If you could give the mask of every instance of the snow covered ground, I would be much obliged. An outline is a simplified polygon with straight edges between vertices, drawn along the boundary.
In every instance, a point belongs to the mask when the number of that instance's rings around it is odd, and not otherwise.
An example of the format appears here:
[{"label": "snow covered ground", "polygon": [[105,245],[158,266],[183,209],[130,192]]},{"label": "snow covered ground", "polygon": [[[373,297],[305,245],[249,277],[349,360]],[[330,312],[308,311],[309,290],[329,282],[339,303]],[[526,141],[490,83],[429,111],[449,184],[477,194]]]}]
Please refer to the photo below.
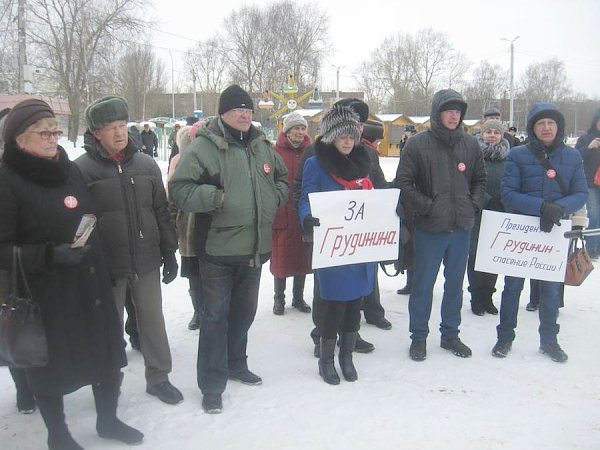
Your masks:
[{"label": "snow covered ground", "polygon": [[[326,385],[319,377],[309,334],[312,327],[311,317],[286,306],[285,316],[272,315],[273,281],[267,265],[263,269],[258,312],[249,336],[249,367],[263,378],[262,386],[247,386],[230,381],[223,397],[225,410],[219,415],[209,415],[202,412],[195,370],[198,332],[186,330],[192,309],[186,279],[179,278],[163,288],[165,314],[173,359],[172,383],[182,390],[186,401],[171,407],[145,393],[144,368],[141,354],[127,347],[128,359],[119,410],[120,417],[145,433],[143,448],[155,450],[169,449],[257,450],[272,449],[475,449],[600,449],[600,305],[600,266],[581,287],[566,287],[565,307],[560,312],[561,333],[558,340],[571,359],[565,364],[557,364],[538,352],[538,316],[524,309],[529,294],[527,288],[523,294],[516,339],[510,356],[502,360],[491,356],[498,316],[473,316],[466,294],[460,337],[474,350],[472,359],[460,359],[439,347],[439,306],[444,280],[440,276],[435,287],[427,361],[417,363],[409,359],[407,296],[396,295],[396,290],[404,285],[404,275],[394,278],[379,274],[382,303],[394,328],[386,332],[362,322],[361,335],[377,347],[373,353],[354,357],[360,379],[355,383],[342,382],[339,386]],[[27,416],[16,413],[14,386],[6,368],[0,371],[0,448],[4,450],[45,449],[46,432],[39,413]],[[65,397],[67,421],[76,440],[88,450],[126,448],[116,443],[101,440],[95,433],[95,410],[90,387]],[[398,158],[382,158],[381,164],[389,181],[394,176]],[[305,294],[308,301],[312,298],[312,277],[308,276]],[[494,302],[499,306],[501,281]]]}]

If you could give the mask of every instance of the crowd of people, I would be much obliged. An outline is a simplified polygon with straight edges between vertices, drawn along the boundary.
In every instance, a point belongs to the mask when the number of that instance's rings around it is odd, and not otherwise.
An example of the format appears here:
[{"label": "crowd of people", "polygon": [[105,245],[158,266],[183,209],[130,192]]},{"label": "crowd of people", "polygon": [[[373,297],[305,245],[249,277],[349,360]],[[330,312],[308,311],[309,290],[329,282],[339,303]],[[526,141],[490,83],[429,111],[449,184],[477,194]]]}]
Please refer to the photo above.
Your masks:
[{"label": "crowd of people", "polygon": [[[49,347],[49,363],[43,368],[10,368],[17,391],[17,408],[24,414],[39,409],[48,431],[47,445],[50,450],[75,450],[83,448],[72,438],[65,421],[63,397],[83,386],[92,386],[97,412],[97,435],[131,445],[140,443],[145,435],[117,418],[118,399],[126,360],[123,335],[124,310],[134,320],[135,343],[144,358],[146,393],[172,406],[183,401],[183,395],[168,379],[173,366],[163,313],[161,283],[170,283],[179,275],[188,279],[193,315],[187,328],[198,331],[197,377],[204,412],[214,414],[223,411],[222,397],[229,379],[256,387],[263,379],[248,368],[248,333],[256,315],[262,267],[269,261],[274,282],[273,314],[285,315],[287,278],[292,278],[292,307],[303,313],[312,312],[314,327],[310,333],[320,376],[331,386],[341,383],[335,364],[336,346],[342,378],[352,383],[359,378],[352,354],[373,352],[374,346],[359,336],[361,313],[367,322],[385,331],[393,328],[380,301],[377,262],[353,263],[311,270],[311,255],[315,229],[322,221],[312,213],[309,195],[321,192],[400,188],[397,212],[400,217],[403,254],[400,266],[407,271],[407,286],[398,293],[408,294],[410,344],[407,355],[414,361],[426,360],[434,285],[443,262],[445,283],[441,301],[440,346],[460,358],[471,357],[471,349],[459,338],[465,272],[474,315],[500,314],[493,356],[507,358],[513,345],[523,278],[505,276],[499,311],[492,301],[499,275],[474,270],[482,209],[539,217],[540,232],[548,232],[563,219],[574,217],[573,226],[587,227],[586,202],[590,228],[600,226],[600,110],[574,149],[564,144],[565,118],[552,103],[533,104],[527,119],[528,144],[522,145],[504,127],[497,108],[486,110],[480,135],[471,137],[462,128],[468,105],[459,92],[446,88],[433,95],[430,128],[405,139],[394,180],[387,181],[379,164],[377,142],[383,138],[383,124],[370,118],[368,104],[356,98],[338,100],[322,117],[318,138],[311,140],[305,118],[295,111],[286,116],[274,146],[252,122],[254,103],[248,92],[234,84],[220,94],[217,117],[199,126],[180,126],[174,132],[166,188],[153,154],[157,146],[150,130],[143,130],[140,144],[128,129],[129,107],[122,97],[108,96],[94,101],[85,108],[85,154],[72,162],[58,142],[61,135],[55,114],[46,102],[31,98],[1,112],[2,160],[0,170],[0,287],[6,293],[14,248],[21,248],[24,267],[34,298],[40,305]],[[533,280],[538,294],[540,351],[558,363],[569,359],[558,343],[558,312],[563,296],[563,283]],[[96,229],[82,248],[70,245],[83,215],[96,216]],[[596,258],[600,253],[600,237],[587,239],[588,252]],[[305,279],[313,273],[312,307],[305,301]]]}]

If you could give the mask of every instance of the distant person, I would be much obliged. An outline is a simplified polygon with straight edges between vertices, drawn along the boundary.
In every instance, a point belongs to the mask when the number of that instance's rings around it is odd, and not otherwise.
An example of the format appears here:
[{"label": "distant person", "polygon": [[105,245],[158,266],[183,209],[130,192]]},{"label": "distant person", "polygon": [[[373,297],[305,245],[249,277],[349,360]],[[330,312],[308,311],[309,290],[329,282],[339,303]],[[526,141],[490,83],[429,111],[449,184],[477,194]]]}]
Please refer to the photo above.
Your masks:
[{"label": "distant person", "polygon": [[169,184],[170,197],[182,211],[196,214],[194,242],[199,263],[203,294],[203,303],[198,350],[197,371],[198,385],[203,394],[202,407],[205,412],[213,414],[223,412],[222,396],[229,378],[248,385],[262,385],[262,378],[248,369],[247,353],[248,333],[256,314],[262,266],[269,260],[272,249],[272,225],[277,208],[287,203],[289,188],[285,164],[265,135],[252,124],[254,105],[250,95],[238,85],[231,85],[221,93],[218,105],[218,117],[198,129],[196,137],[183,155]]},{"label": "distant person", "polygon": [[139,130],[136,124],[134,124],[129,127],[129,135],[132,141],[136,148],[140,151],[142,150],[142,144],[143,146],[141,135]]},{"label": "distant person", "polygon": [[146,392],[168,404],[177,404],[183,400],[182,393],[168,380],[172,367],[172,360],[163,313],[160,270],[162,264],[162,280],[166,285],[176,279],[178,268],[176,256],[177,244],[175,229],[169,214],[165,190],[160,169],[155,161],[137,150],[127,136],[128,105],[122,97],[108,96],[93,101],[85,110],[87,130],[84,136],[84,147],[87,152],[75,161],[81,171],[98,209],[98,231],[111,279],[119,317],[123,320],[126,295],[129,288],[136,314],[140,348],[145,366]]},{"label": "distant person", "polygon": [[431,128],[410,138],[407,143],[400,158],[396,177],[396,181],[401,190],[400,199],[404,207],[414,212],[415,233],[413,282],[409,299],[410,332],[412,341],[408,355],[415,361],[426,360],[426,341],[428,334],[434,287],[441,263],[444,263],[444,290],[441,303],[440,346],[457,356],[465,358],[472,356],[471,349],[460,340],[459,333],[463,295],[462,287],[468,258],[470,235],[475,219],[483,203],[486,185],[486,175],[482,152],[475,138],[464,132],[462,124],[468,106],[459,93],[450,89],[437,91],[433,98],[431,110]]},{"label": "distant person", "polygon": [[169,134],[168,144],[171,150],[170,152],[169,159],[169,163],[168,167],[170,168],[171,162],[173,157],[179,153],[179,149],[176,138],[177,134],[181,127],[180,123],[175,123],[173,127],[173,129],[170,135]]},{"label": "distant person", "polygon": [[[373,189],[369,174],[371,162],[368,149],[360,143],[361,130],[359,126],[359,116],[348,106],[336,104],[325,113],[321,121],[321,134],[315,142],[315,155],[307,160],[303,169],[301,192],[298,209],[303,231],[308,237],[307,241],[311,241],[313,228],[320,225],[319,218],[312,215],[309,199],[309,193],[336,191],[355,189]],[[354,351],[360,325],[360,311],[362,298],[372,292],[374,285],[374,263],[358,263],[315,269],[315,277],[318,282],[324,312],[320,328],[321,335],[320,340],[319,373],[326,383],[336,385],[341,382],[334,365],[334,355],[338,333],[340,337],[339,363],[345,380],[353,382],[358,378],[352,355]]]},{"label": "distant person", "polygon": [[[306,275],[312,272],[309,251],[306,245],[302,240],[302,234],[297,210],[293,201],[293,193],[290,189],[289,196],[289,201],[278,209],[273,224],[273,247],[270,265],[270,270],[274,277],[274,297],[273,314],[278,315],[284,314],[285,302],[286,278],[293,277],[292,298],[292,306],[301,312],[307,313],[311,312],[311,307],[304,301],[304,290]],[[279,134],[274,149],[282,158],[288,170],[288,179],[290,186],[297,175],[302,157],[305,150],[312,142],[307,132],[307,122],[299,112],[291,112],[284,118],[283,129]]]},{"label": "distant person", "polygon": [[[490,107],[486,109],[483,113],[483,121],[492,120],[496,120],[501,121],[501,112],[498,108],[494,106],[490,106]],[[511,148],[515,145],[518,145],[512,135],[508,131],[504,131],[503,136],[509,144]]]},{"label": "distant person", "polygon": [[[564,117],[552,103],[535,103],[528,113],[527,132],[530,139],[529,144],[515,147],[508,155],[501,185],[501,198],[508,212],[540,217],[540,232],[550,232],[555,225],[560,225],[560,220],[582,208],[587,198],[587,188],[581,156],[573,149],[563,144],[565,125]],[[557,342],[559,327],[557,321],[563,283],[540,280],[539,331],[541,353],[548,355],[554,362],[566,362],[568,357]],[[493,356],[504,358],[510,352],[515,336],[520,295],[524,284],[524,279],[519,277],[506,276],[502,296],[500,312],[500,322],[497,328],[497,341],[492,350]],[[553,169],[548,169],[540,160],[547,160]]]},{"label": "distant person", "polygon": [[[587,209],[589,220],[589,228],[594,229],[600,228],[600,109],[598,109],[594,115],[587,133],[580,137],[576,143],[575,147],[580,153],[583,159],[583,164],[589,193],[587,201]],[[587,249],[591,258],[596,259],[600,257],[600,235],[598,236],[587,236],[585,239]]]},{"label": "distant person", "polygon": [[141,134],[142,146],[141,148],[143,152],[152,157],[158,157],[158,137],[150,127],[149,123],[145,123],[142,130]]},{"label": "distant person", "polygon": [[[514,146],[521,145],[521,141],[519,137],[517,135],[517,128],[514,126],[510,126],[508,129],[508,135],[509,133],[511,137],[512,135],[513,143],[510,147]],[[510,140],[509,143],[510,145]]]}]

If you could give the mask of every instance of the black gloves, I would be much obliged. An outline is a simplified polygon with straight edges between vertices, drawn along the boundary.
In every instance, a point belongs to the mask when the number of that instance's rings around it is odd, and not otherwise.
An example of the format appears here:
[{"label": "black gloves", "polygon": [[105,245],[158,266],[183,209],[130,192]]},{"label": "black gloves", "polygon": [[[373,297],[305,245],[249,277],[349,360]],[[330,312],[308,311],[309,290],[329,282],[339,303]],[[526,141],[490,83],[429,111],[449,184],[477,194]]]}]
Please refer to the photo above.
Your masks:
[{"label": "black gloves", "polygon": [[77,248],[72,248],[70,244],[64,243],[55,246],[53,250],[54,258],[54,263],[60,265],[72,266],[77,265],[82,261],[85,255],[89,250],[91,246],[87,245]]},{"label": "black gloves", "polygon": [[309,243],[313,241],[313,228],[316,226],[320,226],[320,222],[318,218],[316,218],[309,214],[309,215],[305,216],[303,223],[304,236],[303,237],[304,241]]},{"label": "black gloves", "polygon": [[540,227],[542,231],[546,232],[550,232],[555,224],[560,226],[560,221],[563,216],[564,212],[564,207],[558,204],[547,201],[543,201],[541,208]]},{"label": "black gloves", "polygon": [[162,283],[168,284],[173,281],[176,277],[178,272],[178,265],[177,260],[174,253],[168,253],[162,257],[163,267],[162,276],[163,274]]}]

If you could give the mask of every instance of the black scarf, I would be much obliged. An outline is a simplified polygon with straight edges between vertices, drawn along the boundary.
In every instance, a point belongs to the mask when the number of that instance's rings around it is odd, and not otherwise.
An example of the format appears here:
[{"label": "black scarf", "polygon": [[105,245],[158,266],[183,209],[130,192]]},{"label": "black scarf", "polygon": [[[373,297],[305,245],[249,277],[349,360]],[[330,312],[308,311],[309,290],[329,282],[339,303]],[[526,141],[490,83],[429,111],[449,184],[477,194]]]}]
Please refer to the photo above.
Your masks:
[{"label": "black scarf", "polygon": [[63,184],[68,178],[71,167],[71,162],[66,152],[62,147],[58,146],[58,159],[52,160],[34,156],[20,149],[14,144],[5,143],[5,151],[3,155],[3,161],[5,165],[13,170],[23,178],[44,186],[55,186]]}]

